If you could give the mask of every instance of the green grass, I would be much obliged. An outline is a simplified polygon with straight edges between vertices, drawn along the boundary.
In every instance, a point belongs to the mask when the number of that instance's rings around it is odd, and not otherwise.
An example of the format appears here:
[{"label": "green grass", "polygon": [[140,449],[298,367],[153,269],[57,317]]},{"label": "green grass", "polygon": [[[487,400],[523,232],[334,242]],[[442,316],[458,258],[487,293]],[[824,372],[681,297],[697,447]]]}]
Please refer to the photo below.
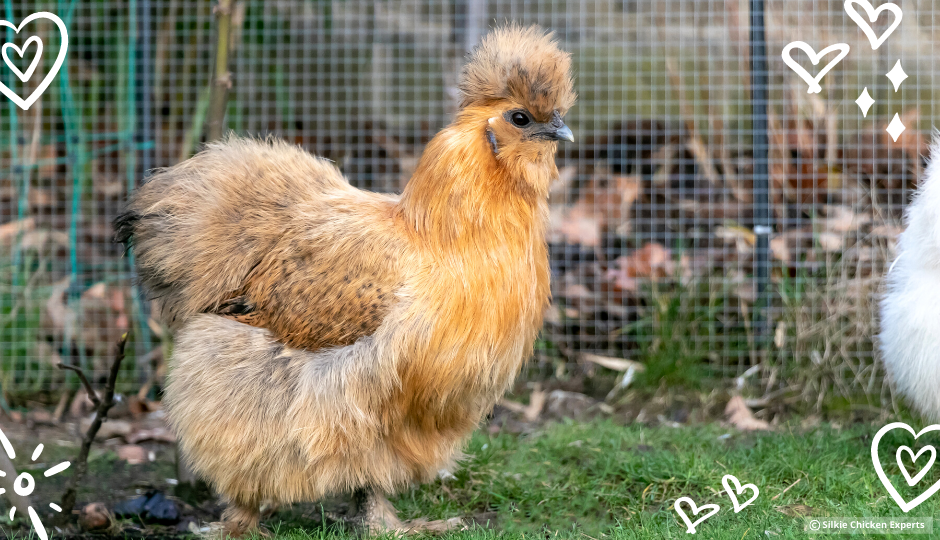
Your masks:
[{"label": "green grass", "polygon": [[[857,425],[842,430],[829,425],[803,430],[782,428],[775,432],[746,434],[714,424],[682,428],[630,426],[623,427],[607,421],[578,424],[555,424],[532,436],[475,434],[469,446],[467,459],[453,481],[429,483],[392,499],[402,518],[425,517],[435,519],[493,513],[497,525],[491,530],[478,528],[448,535],[444,538],[656,538],[688,538],[671,505],[679,496],[689,496],[699,504],[718,503],[722,511],[698,526],[699,537],[721,539],[762,538],[805,538],[804,517],[792,517],[780,511],[799,505],[812,507],[811,516],[906,516],[887,496],[870,461],[870,442],[880,425]],[[284,511],[268,523],[278,539],[341,538],[352,533],[294,519]],[[758,500],[735,515],[720,483],[725,474],[733,474],[743,483],[755,483],[761,491]],[[936,498],[911,512],[909,517],[929,516],[936,513]],[[899,486],[901,475],[888,466],[893,454],[885,462],[885,469]],[[884,444],[906,444],[886,438]]]},{"label": "green grass", "polygon": [[[685,284],[676,276],[676,286],[662,286],[654,281],[643,292],[645,303],[639,319],[620,330],[642,345],[634,357],[647,368],[637,378],[637,386],[656,387],[665,384],[671,387],[700,388],[714,384],[723,385],[727,374],[749,350],[748,335],[740,318],[727,316],[730,286],[719,279],[697,279]],[[737,312],[737,306],[729,306],[732,312]]]}]

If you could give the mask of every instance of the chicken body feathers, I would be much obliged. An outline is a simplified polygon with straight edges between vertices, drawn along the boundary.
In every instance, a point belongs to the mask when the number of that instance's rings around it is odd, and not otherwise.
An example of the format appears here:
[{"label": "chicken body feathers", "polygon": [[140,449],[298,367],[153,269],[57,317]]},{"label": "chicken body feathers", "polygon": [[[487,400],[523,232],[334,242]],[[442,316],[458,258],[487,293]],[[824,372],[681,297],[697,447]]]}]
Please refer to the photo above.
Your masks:
[{"label": "chicken body feathers", "polygon": [[175,329],[197,313],[217,313],[250,325],[265,327],[287,345],[311,349],[352,344],[357,338],[373,333],[387,313],[398,282],[396,239],[386,234],[396,198],[354,189],[331,163],[278,140],[260,141],[233,137],[209,147],[190,160],[156,174],[132,196],[126,212],[117,220],[118,240],[133,242],[141,283],[159,300],[163,317]]},{"label": "chicken body feathers", "polygon": [[[450,126],[428,145],[431,163],[468,160],[481,169],[475,178],[458,167],[441,167],[414,181],[432,186],[460,181],[477,190],[462,209],[452,197],[419,199],[425,219],[418,228],[396,198],[353,189],[328,163],[286,144],[229,138],[176,167],[160,172],[138,189],[117,227],[123,237],[130,236],[142,282],[156,297],[177,335],[165,399],[168,416],[195,471],[207,477],[229,500],[251,506],[266,500],[289,503],[365,485],[388,491],[429,479],[458,456],[461,444],[505,391],[531,352],[550,293],[544,233],[548,202],[542,197],[512,195],[518,189],[492,161],[467,156],[489,151],[482,133],[468,153],[465,128]],[[546,186],[555,164],[549,159],[540,173]],[[286,486],[277,489],[258,467]]]},{"label": "chicken body feathers", "polygon": [[930,161],[912,202],[905,210],[906,227],[899,237],[898,255],[885,277],[886,289],[880,303],[880,325],[879,344],[886,369],[900,393],[909,398],[914,407],[932,421],[940,421],[940,312],[940,203],[940,134],[935,134]]}]

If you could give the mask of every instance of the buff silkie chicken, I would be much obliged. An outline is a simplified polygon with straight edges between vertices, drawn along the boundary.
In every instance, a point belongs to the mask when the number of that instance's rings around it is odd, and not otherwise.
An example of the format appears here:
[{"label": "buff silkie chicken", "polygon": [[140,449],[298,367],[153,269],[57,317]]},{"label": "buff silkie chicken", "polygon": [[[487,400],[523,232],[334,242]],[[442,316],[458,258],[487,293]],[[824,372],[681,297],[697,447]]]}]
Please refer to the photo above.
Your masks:
[{"label": "buff silkie chicken", "polygon": [[318,500],[331,494],[354,493],[369,530],[406,529],[385,497],[412,483],[427,481],[459,459],[461,446],[514,379],[531,352],[550,293],[546,240],[548,186],[558,176],[554,158],[558,141],[574,139],[562,118],[575,102],[569,57],[543,29],[511,25],[492,31],[470,54],[460,80],[461,102],[454,121],[431,140],[401,197],[363,191],[352,187],[333,164],[280,141],[227,138],[177,166],[156,173],[132,195],[124,213],[115,222],[118,240],[133,245],[139,278],[159,306],[176,339],[165,395],[166,412],[187,460],[228,502],[220,528],[235,537],[258,529],[260,505]]},{"label": "buff silkie chicken", "polygon": [[880,307],[880,347],[887,371],[899,392],[908,398],[916,409],[933,421],[940,421],[940,156],[940,139],[936,139],[931,150],[931,159],[912,201],[905,211],[906,228],[899,237],[898,254],[886,275],[886,286]]}]

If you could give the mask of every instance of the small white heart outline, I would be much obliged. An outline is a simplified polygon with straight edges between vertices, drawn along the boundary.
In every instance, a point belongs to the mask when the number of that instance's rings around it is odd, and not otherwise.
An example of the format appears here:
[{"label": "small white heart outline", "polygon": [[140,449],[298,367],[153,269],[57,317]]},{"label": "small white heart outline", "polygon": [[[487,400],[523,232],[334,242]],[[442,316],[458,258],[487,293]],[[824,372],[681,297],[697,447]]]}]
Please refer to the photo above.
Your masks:
[{"label": "small white heart outline", "polygon": [[[847,0],[844,4],[844,8],[848,15],[859,27],[871,43],[873,50],[877,50],[901,23],[903,15],[901,8],[897,5],[893,3],[889,3],[881,4],[876,10],[868,0]],[[869,23],[865,21],[857,11],[852,4],[857,4],[863,8],[868,16],[870,23],[874,23],[878,18],[882,11],[889,11],[895,15],[895,19],[891,26],[879,37],[875,35],[874,30]]]},{"label": "small white heart outline", "polygon": [[890,481],[884,471],[878,455],[878,444],[884,435],[889,431],[900,428],[904,429],[913,435],[916,440],[920,436],[926,433],[934,431],[940,431],[940,424],[931,425],[926,427],[919,432],[915,432],[910,426],[902,422],[894,422],[883,427],[878,431],[872,441],[871,456],[877,475],[888,492],[903,512],[907,513],[911,510],[919,505],[939,490],[940,490],[940,479],[936,482],[923,493],[910,502],[904,500]]},{"label": "small white heart outline", "polygon": [[[734,513],[737,513],[754,502],[759,496],[759,490],[757,486],[751,483],[742,486],[739,481],[735,476],[729,474],[722,477],[722,485],[730,498],[733,505]],[[745,489],[751,489],[755,492],[753,496],[742,504],[738,503],[737,495],[742,493]],[[735,486],[735,490],[731,489],[729,482],[733,482]]]},{"label": "small white heart outline", "polygon": [[[899,467],[909,486],[913,486],[919,482],[929,471],[936,460],[937,454],[936,449],[931,445],[927,445],[921,448],[916,454],[907,446],[901,445],[896,452],[896,460]],[[917,460],[925,451],[929,451],[930,458],[925,466],[912,478],[901,459],[902,452],[907,452],[911,457],[912,464],[915,464]]]},{"label": "small white heart outline", "polygon": [[7,27],[12,29],[18,34],[23,27],[34,20],[43,18],[52,21],[59,29],[61,42],[60,49],[52,67],[37,87],[25,100],[0,81],[0,92],[22,109],[27,110],[42,94],[56,76],[66,57],[68,42],[67,30],[62,20],[54,14],[47,12],[35,12],[24,19],[18,27],[7,21],[0,19],[0,27]]},{"label": "small white heart outline", "polygon": [[[817,54],[813,48],[807,43],[800,41],[795,41],[788,44],[782,51],[782,57],[786,65],[800,76],[809,86],[808,93],[820,93],[822,89],[819,83],[825,75],[843,59],[850,53],[850,46],[845,43],[838,43],[825,48]],[[832,60],[817,74],[815,78],[811,75],[790,56],[790,52],[795,48],[800,49],[808,55],[814,66],[819,64],[822,58],[835,50],[839,50],[841,52]]]},{"label": "small white heart outline", "polygon": [[[692,499],[688,497],[680,497],[675,501],[674,506],[675,510],[687,527],[687,533],[694,535],[696,531],[695,527],[707,519],[719,512],[720,508],[718,504],[704,504],[699,508]],[[679,506],[681,502],[686,502],[690,507],[694,517],[704,510],[709,509],[712,510],[694,522],[692,522],[683,510]]]},{"label": "small white heart outline", "polygon": [[[4,64],[24,83],[29,80],[37,67],[42,55],[43,47],[42,40],[37,36],[31,36],[25,43],[21,49],[12,43],[4,43],[0,51],[0,57],[2,57]],[[12,48],[23,59],[26,50],[34,40],[37,45],[37,51],[25,73],[19,70],[13,62],[8,58],[8,49]]]}]

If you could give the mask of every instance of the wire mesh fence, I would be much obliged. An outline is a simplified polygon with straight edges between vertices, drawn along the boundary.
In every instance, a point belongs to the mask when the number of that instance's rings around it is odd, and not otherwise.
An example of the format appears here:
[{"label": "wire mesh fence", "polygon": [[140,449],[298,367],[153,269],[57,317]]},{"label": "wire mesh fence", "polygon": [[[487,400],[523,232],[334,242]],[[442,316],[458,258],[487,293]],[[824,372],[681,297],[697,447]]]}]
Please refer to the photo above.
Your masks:
[{"label": "wire mesh fence", "polygon": [[[592,355],[642,360],[650,374],[673,380],[746,374],[766,392],[797,387],[816,396],[860,391],[879,397],[885,389],[875,358],[874,301],[901,226],[902,209],[923,170],[940,64],[932,53],[940,10],[934,1],[900,1],[904,22],[876,50],[840,0],[765,1],[769,99],[770,273],[767,289],[772,308],[755,319],[755,172],[750,5],[746,0],[582,1],[451,0],[447,1],[261,0],[234,2],[230,48],[232,80],[225,126],[240,134],[275,134],[334,161],[354,185],[375,191],[399,192],[415,168],[423,147],[456,111],[458,78],[464,54],[494,25],[509,20],[551,28],[573,58],[579,102],[566,119],[577,139],[558,151],[560,177],[552,189],[549,234],[554,297],[531,369],[556,375],[584,367]],[[120,334],[132,330],[134,347],[121,379],[128,388],[150,388],[163,375],[171,340],[134,284],[129,257],[112,241],[111,221],[146,170],[184,161],[204,143],[216,38],[214,3],[174,0],[4,1],[2,15],[14,23],[41,9],[59,14],[69,29],[66,66],[33,107],[24,111],[5,101],[0,113],[0,382],[5,392],[48,391],[78,384],[57,362],[80,363],[99,377]],[[822,80],[817,94],[784,62],[780,52],[792,41],[804,41],[816,51],[840,42],[852,49]],[[35,32],[53,52],[57,45],[54,26],[36,22]],[[836,55],[815,66],[797,49],[790,56],[812,74]],[[889,30],[893,14],[883,12],[872,25],[877,36]],[[895,141],[886,130],[894,115],[906,128]],[[908,77],[897,88],[887,75],[898,64]],[[866,115],[856,101],[863,91],[875,101]],[[23,47],[26,36],[7,31],[6,40]],[[1,80],[14,87],[13,72],[5,67]],[[40,71],[49,69],[54,56],[43,54]]]}]

